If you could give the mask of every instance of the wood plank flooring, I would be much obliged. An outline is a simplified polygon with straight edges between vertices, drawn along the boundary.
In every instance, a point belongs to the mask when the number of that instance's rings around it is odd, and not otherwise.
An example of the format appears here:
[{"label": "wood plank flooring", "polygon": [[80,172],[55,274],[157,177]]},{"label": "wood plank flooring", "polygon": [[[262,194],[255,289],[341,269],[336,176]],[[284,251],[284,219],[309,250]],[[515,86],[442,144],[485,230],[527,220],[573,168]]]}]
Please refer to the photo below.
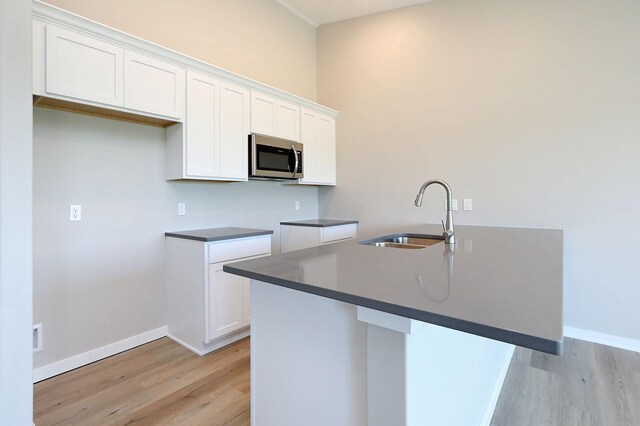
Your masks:
[{"label": "wood plank flooring", "polygon": [[584,425],[611,426],[640,426],[640,353],[633,352],[573,339],[565,338],[564,356],[554,356],[517,347],[491,423],[492,426]]},{"label": "wood plank flooring", "polygon": [[[214,425],[243,426],[250,424],[249,340],[245,339],[206,356],[199,357],[167,338],[164,338],[34,385],[34,417],[36,426],[59,425]],[[491,425],[496,426],[580,425],[615,426],[640,426],[640,354],[567,338],[565,342],[565,355],[558,357],[520,348],[516,349]]]},{"label": "wood plank flooring", "polygon": [[230,426],[249,425],[250,416],[249,339],[244,339],[201,358],[166,337],[92,364],[38,383],[34,385],[34,421],[37,426],[56,425],[224,425]]}]

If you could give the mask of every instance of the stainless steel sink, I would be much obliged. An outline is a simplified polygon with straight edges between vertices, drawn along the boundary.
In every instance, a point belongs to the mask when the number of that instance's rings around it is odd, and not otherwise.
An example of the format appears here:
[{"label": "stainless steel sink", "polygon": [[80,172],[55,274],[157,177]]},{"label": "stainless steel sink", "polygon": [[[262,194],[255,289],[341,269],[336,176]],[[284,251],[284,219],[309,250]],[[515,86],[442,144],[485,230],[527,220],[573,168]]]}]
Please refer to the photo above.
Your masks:
[{"label": "stainless steel sink", "polygon": [[360,244],[381,247],[408,249],[421,249],[444,241],[444,237],[436,235],[401,233],[399,234],[394,234],[376,238],[360,242]]}]

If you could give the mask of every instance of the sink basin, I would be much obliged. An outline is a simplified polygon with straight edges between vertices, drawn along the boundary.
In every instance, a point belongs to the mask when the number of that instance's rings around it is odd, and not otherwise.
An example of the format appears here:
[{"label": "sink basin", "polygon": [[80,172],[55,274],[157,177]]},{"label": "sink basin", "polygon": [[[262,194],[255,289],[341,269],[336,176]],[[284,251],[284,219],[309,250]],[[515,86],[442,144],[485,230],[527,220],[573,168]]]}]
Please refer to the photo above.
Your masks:
[{"label": "sink basin", "polygon": [[444,241],[444,237],[435,235],[402,233],[398,234],[394,234],[376,238],[360,242],[360,244],[378,247],[383,247],[407,249],[421,249]]}]

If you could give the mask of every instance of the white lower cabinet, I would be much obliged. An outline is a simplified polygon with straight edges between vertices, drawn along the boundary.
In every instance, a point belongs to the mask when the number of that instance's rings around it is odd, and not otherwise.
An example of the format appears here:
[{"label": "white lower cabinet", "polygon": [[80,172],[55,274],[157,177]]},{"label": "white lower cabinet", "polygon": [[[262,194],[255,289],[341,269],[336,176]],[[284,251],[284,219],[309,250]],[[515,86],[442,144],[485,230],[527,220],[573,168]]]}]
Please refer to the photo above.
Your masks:
[{"label": "white lower cabinet", "polygon": [[281,224],[280,248],[282,253],[328,244],[354,239],[357,237],[357,223],[350,223],[342,225],[324,226],[289,225]]},{"label": "white lower cabinet", "polygon": [[271,235],[256,236],[209,242],[170,237],[166,238],[167,279],[166,284],[167,332],[169,337],[196,353],[203,355],[249,335],[250,315],[250,280],[223,271],[223,265],[236,261],[266,256],[271,253]]},{"label": "white lower cabinet", "polygon": [[249,325],[250,312],[245,308],[245,301],[250,298],[249,290],[246,284],[251,281],[239,276],[230,274],[223,272],[224,263],[209,265],[209,309],[208,326],[206,343],[227,334]]}]

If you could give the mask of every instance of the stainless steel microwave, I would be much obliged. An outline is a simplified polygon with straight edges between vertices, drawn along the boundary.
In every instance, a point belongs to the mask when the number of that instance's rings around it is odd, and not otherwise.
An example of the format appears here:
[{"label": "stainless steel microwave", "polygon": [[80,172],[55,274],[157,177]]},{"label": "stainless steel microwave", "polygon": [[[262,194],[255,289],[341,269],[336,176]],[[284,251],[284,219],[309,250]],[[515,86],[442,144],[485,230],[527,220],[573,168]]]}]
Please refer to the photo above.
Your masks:
[{"label": "stainless steel microwave", "polygon": [[294,141],[253,133],[249,135],[249,178],[256,179],[296,179],[304,177],[303,170],[303,144]]}]

